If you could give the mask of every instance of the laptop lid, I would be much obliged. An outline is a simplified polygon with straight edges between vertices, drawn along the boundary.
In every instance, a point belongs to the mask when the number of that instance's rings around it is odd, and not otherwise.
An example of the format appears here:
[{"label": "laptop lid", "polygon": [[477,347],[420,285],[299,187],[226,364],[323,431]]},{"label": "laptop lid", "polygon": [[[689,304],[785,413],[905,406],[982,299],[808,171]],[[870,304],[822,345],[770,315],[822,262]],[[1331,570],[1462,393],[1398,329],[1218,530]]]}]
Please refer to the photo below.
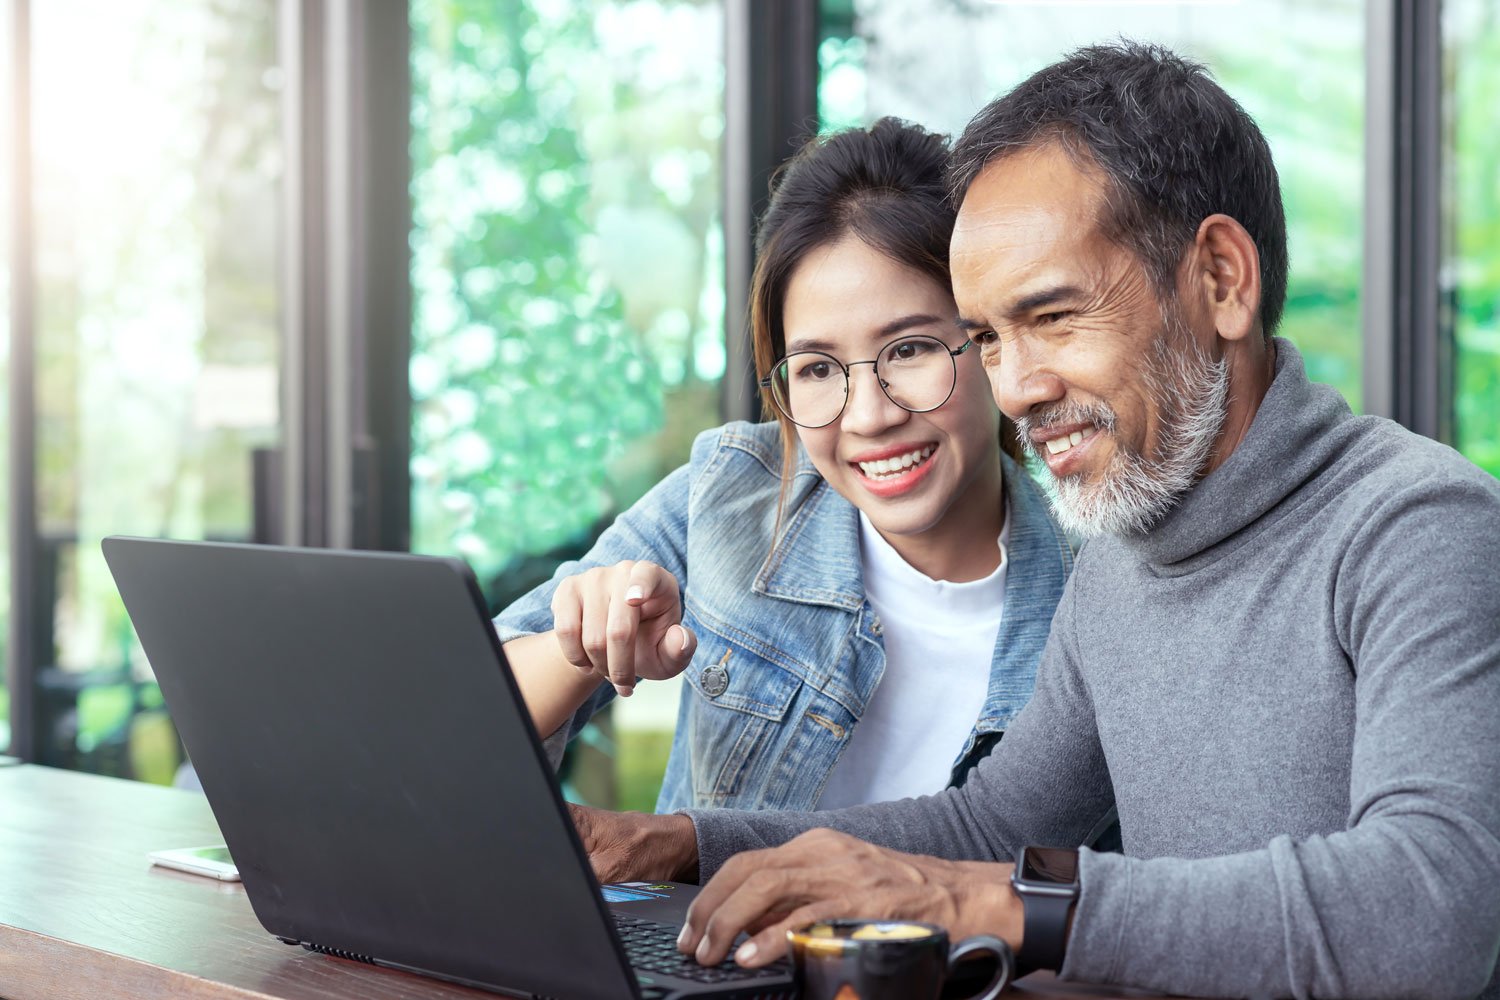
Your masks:
[{"label": "laptop lid", "polygon": [[111,537],[102,549],[260,921],[281,939],[503,991],[579,998],[634,997],[638,993],[591,870],[508,668],[471,571],[460,561],[410,555]]}]

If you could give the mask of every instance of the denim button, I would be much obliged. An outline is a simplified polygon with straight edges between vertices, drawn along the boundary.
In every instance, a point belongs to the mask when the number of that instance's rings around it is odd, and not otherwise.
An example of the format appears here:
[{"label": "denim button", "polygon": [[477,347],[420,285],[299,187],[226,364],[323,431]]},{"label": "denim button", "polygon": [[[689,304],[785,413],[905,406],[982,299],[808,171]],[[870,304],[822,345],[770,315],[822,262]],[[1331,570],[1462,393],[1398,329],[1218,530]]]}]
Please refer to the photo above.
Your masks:
[{"label": "denim button", "polygon": [[873,617],[871,623],[870,630],[873,635],[878,637],[883,635],[883,627],[879,617]]},{"label": "denim button", "polygon": [[722,663],[705,666],[700,675],[700,682],[705,693],[711,698],[716,697],[724,692],[728,685],[728,677],[727,670]]}]

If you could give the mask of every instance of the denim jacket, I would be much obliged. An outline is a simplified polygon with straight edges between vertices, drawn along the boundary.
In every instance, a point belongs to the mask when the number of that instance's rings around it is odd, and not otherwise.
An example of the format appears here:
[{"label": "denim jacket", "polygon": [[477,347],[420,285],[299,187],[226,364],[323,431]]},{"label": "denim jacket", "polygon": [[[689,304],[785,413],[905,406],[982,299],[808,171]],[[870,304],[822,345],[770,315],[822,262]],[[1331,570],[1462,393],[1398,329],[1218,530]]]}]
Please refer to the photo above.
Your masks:
[{"label": "denim jacket", "polygon": [[[772,547],[780,485],[781,443],[777,425],[736,422],[698,436],[688,465],[670,474],[612,524],[582,560],[560,566],[552,580],[519,599],[494,620],[502,641],[552,628],[550,602],[558,580],[595,566],[646,558],[673,573],[683,588],[684,622],[698,637],[698,647],[685,675],[677,728],[657,807],[659,812],[708,807],[803,810],[815,809],[827,778],[876,689],[885,667],[881,624],[863,595],[857,509],[824,481],[801,451],[787,500],[781,534]],[[953,766],[952,781],[959,784],[1031,697],[1037,664],[1075,555],[1068,539],[1049,516],[1045,496],[1024,469],[1002,454],[1011,517],[1004,610],[983,710]],[[555,755],[615,693],[603,686],[548,743]]]}]

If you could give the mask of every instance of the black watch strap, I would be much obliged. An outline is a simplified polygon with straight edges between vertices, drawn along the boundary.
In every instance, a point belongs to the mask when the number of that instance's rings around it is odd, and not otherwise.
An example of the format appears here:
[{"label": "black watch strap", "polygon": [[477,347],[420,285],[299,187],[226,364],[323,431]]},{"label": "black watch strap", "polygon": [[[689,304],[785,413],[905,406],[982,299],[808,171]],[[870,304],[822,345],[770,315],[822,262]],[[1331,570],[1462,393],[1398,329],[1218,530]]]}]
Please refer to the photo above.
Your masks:
[{"label": "black watch strap", "polygon": [[1017,958],[1018,965],[1029,970],[1042,969],[1057,971],[1061,969],[1065,951],[1068,921],[1077,896],[1060,896],[1025,893],[1021,895],[1024,912],[1022,945]]}]

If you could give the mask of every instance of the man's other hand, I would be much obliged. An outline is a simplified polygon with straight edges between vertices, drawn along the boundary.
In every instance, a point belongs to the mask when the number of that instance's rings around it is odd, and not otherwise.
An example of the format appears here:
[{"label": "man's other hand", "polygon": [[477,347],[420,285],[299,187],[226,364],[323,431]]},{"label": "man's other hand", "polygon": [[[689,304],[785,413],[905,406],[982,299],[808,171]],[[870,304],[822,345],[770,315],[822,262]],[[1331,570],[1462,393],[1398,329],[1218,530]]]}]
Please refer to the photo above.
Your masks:
[{"label": "man's other hand", "polygon": [[888,850],[826,828],[807,832],[778,848],[742,853],[729,860],[694,900],[677,946],[708,966],[723,960],[740,931],[753,935],[734,952],[740,965],[758,968],[782,956],[786,949],[786,931],[826,919],[844,918],[916,920],[946,926],[953,940],[981,932],[1001,937],[1014,948],[1019,948],[1023,916],[1020,902],[1008,884],[1012,864],[950,861]]},{"label": "man's other hand", "polygon": [[688,816],[617,812],[570,804],[569,810],[597,878],[602,883],[625,881],[696,881],[698,862],[696,832]]}]

